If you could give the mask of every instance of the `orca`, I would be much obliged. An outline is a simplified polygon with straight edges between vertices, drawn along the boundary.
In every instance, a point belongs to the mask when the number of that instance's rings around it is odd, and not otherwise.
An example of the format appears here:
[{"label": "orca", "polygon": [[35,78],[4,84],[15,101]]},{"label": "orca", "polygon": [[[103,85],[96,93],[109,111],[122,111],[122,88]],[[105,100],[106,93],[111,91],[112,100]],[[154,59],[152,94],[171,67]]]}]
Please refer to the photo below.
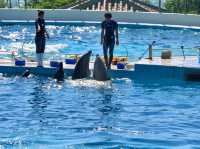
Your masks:
[{"label": "orca", "polygon": [[26,77],[27,78],[30,74],[30,69],[26,69],[22,75],[22,77]]},{"label": "orca", "polygon": [[93,78],[98,81],[106,81],[110,80],[110,78],[108,74],[108,72],[104,63],[101,58],[97,55],[95,60],[93,74]]},{"label": "orca", "polygon": [[64,81],[64,75],[63,62],[60,62],[56,72],[54,76],[54,78],[58,81],[56,82],[60,82]]},{"label": "orca", "polygon": [[72,80],[81,79],[86,78],[90,76],[90,72],[89,67],[90,59],[92,52],[93,51],[88,51],[87,53],[82,56],[81,57],[77,63],[74,70],[72,77]]},{"label": "orca", "polygon": [[200,73],[189,73],[191,74],[187,74],[185,77],[185,80],[188,81],[200,82]]}]

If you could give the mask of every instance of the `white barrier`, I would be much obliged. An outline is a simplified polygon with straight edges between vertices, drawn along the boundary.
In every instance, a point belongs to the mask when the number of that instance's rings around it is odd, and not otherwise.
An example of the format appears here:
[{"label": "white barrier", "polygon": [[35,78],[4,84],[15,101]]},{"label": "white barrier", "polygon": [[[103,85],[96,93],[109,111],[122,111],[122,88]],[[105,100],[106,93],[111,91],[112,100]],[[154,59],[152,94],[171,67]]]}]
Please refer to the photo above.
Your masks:
[{"label": "white barrier", "polygon": [[[161,24],[172,25],[197,26],[200,26],[200,16],[196,15],[177,14],[173,13],[156,13],[136,12],[112,12],[113,16],[113,18],[120,22],[137,23]],[[46,9],[45,12],[45,16],[47,20],[58,21],[101,21],[105,12],[101,11],[97,11],[77,10],[68,10],[58,9],[54,10]],[[0,9],[0,20],[35,20],[37,12],[37,10],[31,9],[26,10],[24,9]]]}]

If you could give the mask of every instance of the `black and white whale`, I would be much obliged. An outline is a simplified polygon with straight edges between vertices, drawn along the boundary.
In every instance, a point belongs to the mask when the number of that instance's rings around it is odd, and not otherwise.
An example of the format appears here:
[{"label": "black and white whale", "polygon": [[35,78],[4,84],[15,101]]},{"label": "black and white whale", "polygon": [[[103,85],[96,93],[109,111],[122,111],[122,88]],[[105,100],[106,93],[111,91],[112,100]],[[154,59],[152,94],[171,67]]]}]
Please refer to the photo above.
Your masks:
[{"label": "black and white whale", "polygon": [[22,77],[25,77],[26,78],[30,76],[30,69],[26,69],[22,75]]},{"label": "black and white whale", "polygon": [[108,72],[104,63],[101,58],[97,55],[95,60],[93,72],[93,78],[98,81],[106,81],[110,80],[110,78],[108,74]]},{"label": "black and white whale", "polygon": [[64,63],[60,62],[56,72],[54,76],[54,78],[58,81],[56,82],[60,82],[64,81],[64,73],[63,64]]},{"label": "black and white whale", "polygon": [[90,72],[89,67],[90,59],[92,52],[93,51],[88,51],[87,53],[82,56],[81,57],[77,63],[74,70],[72,77],[73,80],[86,78],[90,76]]}]

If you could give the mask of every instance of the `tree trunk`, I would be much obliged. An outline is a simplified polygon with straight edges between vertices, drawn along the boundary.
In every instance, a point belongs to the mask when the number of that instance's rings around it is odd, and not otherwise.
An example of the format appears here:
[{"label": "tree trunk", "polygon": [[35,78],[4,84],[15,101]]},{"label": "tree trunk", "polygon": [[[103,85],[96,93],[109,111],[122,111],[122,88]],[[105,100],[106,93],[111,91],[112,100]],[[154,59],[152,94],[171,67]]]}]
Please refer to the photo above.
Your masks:
[{"label": "tree trunk", "polygon": [[26,10],[27,6],[27,0],[24,0],[25,8]]},{"label": "tree trunk", "polygon": [[200,1],[198,0],[197,3],[198,3],[197,7],[197,11],[199,15],[200,13]]},{"label": "tree trunk", "polygon": [[10,8],[12,8],[12,0],[9,1]]},{"label": "tree trunk", "polygon": [[159,11],[161,11],[161,0],[159,0]]}]

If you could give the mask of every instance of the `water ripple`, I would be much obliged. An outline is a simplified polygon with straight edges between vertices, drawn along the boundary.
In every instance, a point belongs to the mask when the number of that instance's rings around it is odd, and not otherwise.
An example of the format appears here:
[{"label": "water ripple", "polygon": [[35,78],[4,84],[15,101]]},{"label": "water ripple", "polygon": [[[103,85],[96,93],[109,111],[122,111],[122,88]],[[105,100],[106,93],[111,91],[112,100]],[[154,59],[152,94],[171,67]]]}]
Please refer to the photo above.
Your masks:
[{"label": "water ripple", "polygon": [[[5,149],[9,148],[16,149],[35,149],[92,148],[153,148],[200,148],[200,130],[198,125],[200,122],[200,108],[199,101],[200,97],[199,90],[200,88],[199,83],[179,83],[167,84],[138,83],[128,79],[115,79],[104,83],[92,80],[80,80],[74,81],[69,78],[60,84],[50,78],[45,78],[32,76],[27,79],[19,77],[7,77],[0,74],[0,148]],[[122,45],[116,48],[117,54],[125,55],[124,44],[125,42],[130,55],[133,59],[139,57],[146,48],[148,43],[153,40],[159,41],[158,44],[164,48],[175,47],[187,39],[189,46],[195,46],[198,40],[197,31],[187,30],[176,30],[150,29],[120,28],[120,36]],[[99,42],[100,28],[93,26],[67,26],[48,26],[51,38],[47,43],[47,57],[52,58],[55,54],[78,53],[82,53],[88,49],[92,49],[94,53],[101,53]],[[25,52],[31,55],[34,50],[34,33],[32,26],[0,26],[1,38],[7,38],[0,41],[3,49],[7,47],[9,51],[14,47],[20,46],[23,39],[22,33],[30,36],[26,40]],[[192,40],[188,41],[189,36]],[[179,53],[174,50],[175,54]],[[13,41],[16,37],[17,41]]]}]

